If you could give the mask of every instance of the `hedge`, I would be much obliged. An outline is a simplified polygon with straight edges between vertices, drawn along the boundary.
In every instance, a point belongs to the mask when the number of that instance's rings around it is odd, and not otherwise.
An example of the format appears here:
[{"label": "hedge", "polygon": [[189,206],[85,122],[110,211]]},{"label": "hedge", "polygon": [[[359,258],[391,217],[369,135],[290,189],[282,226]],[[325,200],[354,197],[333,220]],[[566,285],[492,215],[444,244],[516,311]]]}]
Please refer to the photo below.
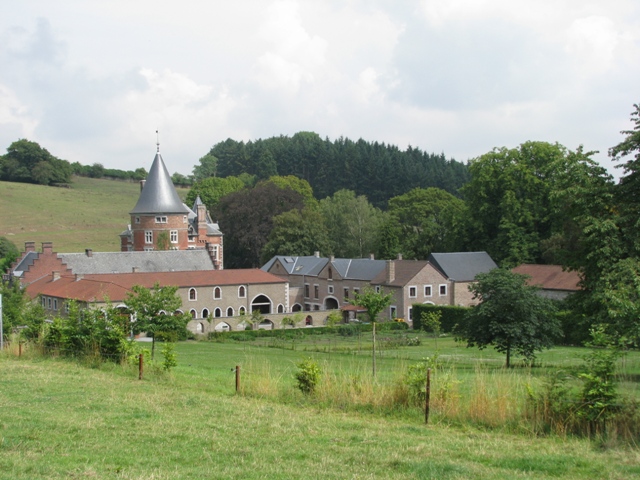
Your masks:
[{"label": "hedge", "polygon": [[465,317],[467,312],[471,309],[469,307],[451,306],[440,306],[428,304],[414,304],[412,310],[413,330],[422,330],[422,325],[421,316],[423,312],[440,312],[441,316],[440,320],[441,324],[441,331],[444,333],[453,333],[454,330],[459,331],[465,327],[466,323]]}]

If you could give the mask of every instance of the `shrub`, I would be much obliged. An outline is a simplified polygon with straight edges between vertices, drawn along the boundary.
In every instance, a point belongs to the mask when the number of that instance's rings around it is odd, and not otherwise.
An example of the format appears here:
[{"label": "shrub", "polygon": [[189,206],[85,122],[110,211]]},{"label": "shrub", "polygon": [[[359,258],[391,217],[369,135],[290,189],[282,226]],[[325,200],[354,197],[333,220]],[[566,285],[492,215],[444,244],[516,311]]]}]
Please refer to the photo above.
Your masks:
[{"label": "shrub", "polygon": [[320,379],[321,371],[319,366],[315,360],[309,357],[297,364],[298,370],[295,375],[298,388],[305,394],[309,394],[313,393]]},{"label": "shrub", "polygon": [[164,359],[162,364],[165,371],[169,371],[172,367],[173,368],[177,366],[177,355],[175,351],[175,347],[174,343],[168,342],[164,342],[161,352]]},{"label": "shrub", "polygon": [[440,306],[424,304],[415,304],[412,311],[413,327],[414,330],[423,330],[422,313],[440,313],[441,332],[445,333],[453,333],[466,325],[465,316],[470,307],[448,306]]}]

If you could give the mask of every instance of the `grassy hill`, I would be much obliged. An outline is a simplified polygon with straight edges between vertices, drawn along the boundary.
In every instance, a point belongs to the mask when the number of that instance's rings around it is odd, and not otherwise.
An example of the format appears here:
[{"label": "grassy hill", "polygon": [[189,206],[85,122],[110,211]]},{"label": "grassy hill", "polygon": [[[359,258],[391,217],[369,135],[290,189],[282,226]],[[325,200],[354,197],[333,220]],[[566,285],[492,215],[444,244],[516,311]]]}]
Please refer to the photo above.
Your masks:
[{"label": "grassy hill", "polygon": [[[138,183],[79,177],[74,177],[71,189],[19,183],[0,182],[0,236],[5,236],[22,250],[26,241],[35,241],[38,249],[41,241],[52,241],[56,252],[79,252],[91,247],[94,251],[118,251],[120,247],[119,235],[130,221],[129,212],[136,204],[140,191]],[[188,189],[178,189],[179,194],[184,198]]]}]

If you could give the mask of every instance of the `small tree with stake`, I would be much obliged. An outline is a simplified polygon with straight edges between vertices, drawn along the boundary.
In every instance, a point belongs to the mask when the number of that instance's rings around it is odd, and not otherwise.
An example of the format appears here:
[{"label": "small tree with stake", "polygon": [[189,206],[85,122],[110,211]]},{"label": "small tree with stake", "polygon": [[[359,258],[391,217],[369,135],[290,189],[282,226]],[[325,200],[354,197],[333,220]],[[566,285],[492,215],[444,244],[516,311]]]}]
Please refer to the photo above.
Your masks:
[{"label": "small tree with stake", "polygon": [[365,287],[362,292],[354,292],[354,298],[349,302],[353,305],[362,307],[367,310],[367,317],[373,328],[372,332],[372,367],[373,375],[375,378],[376,372],[376,359],[375,355],[376,347],[376,329],[377,315],[381,312],[390,304],[392,297],[392,293],[384,294],[381,289],[379,293],[370,287]]},{"label": "small tree with stake", "polygon": [[527,276],[514,273],[505,269],[495,269],[489,272],[477,275],[476,282],[469,287],[475,298],[481,302],[467,313],[467,326],[462,335],[469,347],[477,346],[480,350],[491,344],[498,352],[506,353],[506,367],[511,367],[511,357],[514,353],[523,356],[527,361],[535,360],[535,352],[553,346],[553,340],[561,334],[560,324],[554,313],[555,308],[551,300],[539,296],[537,287],[526,285]]}]

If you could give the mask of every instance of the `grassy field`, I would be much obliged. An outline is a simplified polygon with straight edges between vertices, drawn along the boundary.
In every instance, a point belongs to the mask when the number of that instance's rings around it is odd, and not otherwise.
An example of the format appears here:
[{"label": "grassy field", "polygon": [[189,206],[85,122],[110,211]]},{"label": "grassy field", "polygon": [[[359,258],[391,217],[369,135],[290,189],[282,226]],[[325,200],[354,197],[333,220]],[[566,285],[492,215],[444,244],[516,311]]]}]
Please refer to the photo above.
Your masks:
[{"label": "grassy field", "polygon": [[[95,251],[118,251],[120,247],[119,235],[130,222],[129,212],[135,206],[140,192],[138,183],[126,182],[80,177],[74,177],[70,189],[20,183],[0,182],[0,236],[5,236],[22,250],[26,241],[35,241],[38,249],[42,241],[52,241],[56,252],[81,252],[90,247]],[[179,194],[184,198],[188,189],[178,189]]]},{"label": "grassy field", "polygon": [[[555,436],[539,437],[527,432],[512,433],[506,428],[486,428],[473,423],[459,424],[443,421],[435,411],[431,425],[425,426],[419,409],[376,411],[328,408],[296,391],[292,374],[296,363],[311,354],[322,364],[325,378],[330,370],[351,376],[371,376],[366,352],[336,353],[325,346],[344,347],[339,339],[327,340],[321,352],[319,339],[307,339],[285,348],[257,346],[259,342],[236,343],[184,342],[178,345],[179,366],[169,375],[148,370],[143,381],[138,381],[135,368],[112,365],[94,369],[71,362],[28,355],[0,354],[0,479],[112,478],[125,479],[235,478],[386,478],[491,479],[506,478],[627,479],[640,477],[640,451],[630,447],[603,448],[591,440]],[[460,348],[447,339],[438,342],[442,358],[454,353],[464,381],[475,373],[478,357],[493,374],[500,375],[499,355]],[[385,351],[380,361],[380,384],[387,383],[408,360],[433,355],[432,345]],[[577,361],[578,351],[567,348],[545,352],[540,370]],[[233,368],[240,364],[244,395],[235,395]],[[626,368],[629,373],[638,369],[638,355],[627,358]],[[287,397],[272,396],[268,383],[274,381]],[[531,375],[521,369],[517,375]]]}]

